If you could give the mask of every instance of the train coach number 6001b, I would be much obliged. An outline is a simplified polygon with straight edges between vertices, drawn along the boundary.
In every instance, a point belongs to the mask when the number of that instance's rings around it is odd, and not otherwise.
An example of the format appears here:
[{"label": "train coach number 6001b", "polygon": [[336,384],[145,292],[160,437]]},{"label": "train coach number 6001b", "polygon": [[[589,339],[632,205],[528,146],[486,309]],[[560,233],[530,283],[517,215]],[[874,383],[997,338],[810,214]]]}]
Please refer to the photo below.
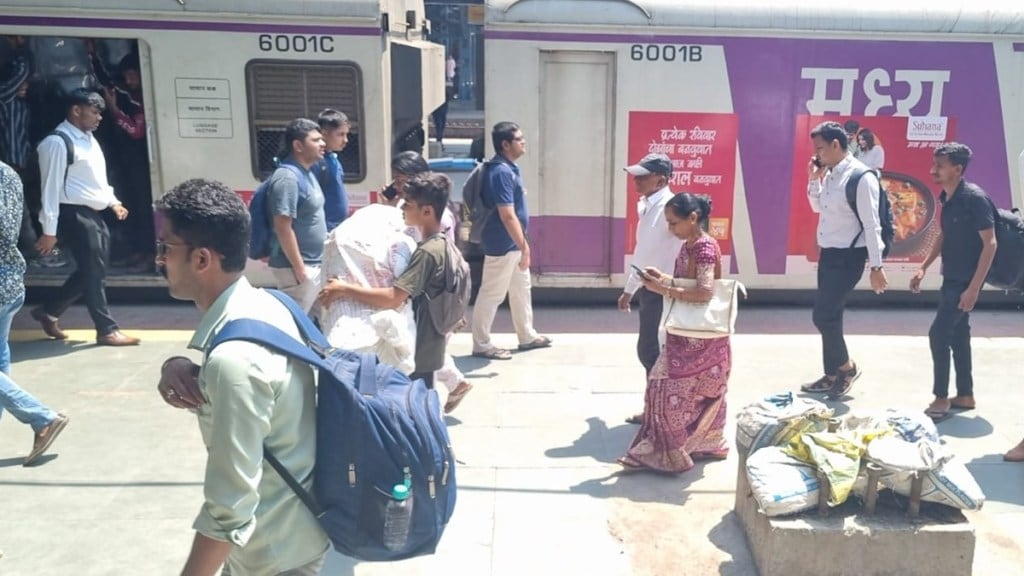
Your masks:
[{"label": "train coach number 6001b", "polygon": [[698,62],[702,61],[702,46],[698,45],[646,44],[633,44],[630,49],[630,56],[632,60],[637,61],[692,62]]},{"label": "train coach number 6001b", "polygon": [[259,50],[266,52],[275,51],[280,52],[311,53],[331,53],[335,50],[333,37],[324,35],[279,35],[261,34],[258,39]]}]

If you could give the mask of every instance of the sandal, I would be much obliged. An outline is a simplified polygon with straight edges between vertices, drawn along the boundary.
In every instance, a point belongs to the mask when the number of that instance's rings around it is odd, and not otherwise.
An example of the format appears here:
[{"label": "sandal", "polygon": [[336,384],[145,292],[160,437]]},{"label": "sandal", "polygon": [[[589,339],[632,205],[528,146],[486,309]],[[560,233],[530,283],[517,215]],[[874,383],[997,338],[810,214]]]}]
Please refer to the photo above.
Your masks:
[{"label": "sandal", "polygon": [[459,384],[449,395],[444,407],[444,413],[447,414],[455,410],[464,398],[472,389],[473,385],[464,381]]},{"label": "sandal", "polygon": [[800,389],[802,392],[809,393],[827,393],[834,387],[834,380],[827,375],[825,375],[811,383],[802,385]]},{"label": "sandal", "polygon": [[947,420],[953,416],[952,410],[946,409],[945,410],[939,409],[925,409],[925,415],[929,417],[934,423],[938,423]]},{"label": "sandal", "polygon": [[642,424],[643,418],[643,413],[640,413],[633,415],[626,418],[625,421],[628,424],[633,424],[637,425]]},{"label": "sandal", "polygon": [[472,352],[472,356],[475,357],[484,358],[492,360],[509,360],[513,357],[509,350],[498,348],[491,348],[491,349],[480,351],[476,351]]},{"label": "sandal", "polygon": [[646,467],[640,464],[635,462],[627,456],[617,458],[616,462],[622,467],[624,472],[629,472],[642,471],[646,469]]},{"label": "sandal", "polygon": [[552,344],[552,340],[545,336],[541,336],[532,341],[518,346],[518,350],[523,351],[533,350],[534,349],[550,347]]},{"label": "sandal", "polygon": [[956,397],[950,400],[950,410],[960,412],[974,410],[976,407],[976,405],[970,405],[957,403],[957,398]]}]

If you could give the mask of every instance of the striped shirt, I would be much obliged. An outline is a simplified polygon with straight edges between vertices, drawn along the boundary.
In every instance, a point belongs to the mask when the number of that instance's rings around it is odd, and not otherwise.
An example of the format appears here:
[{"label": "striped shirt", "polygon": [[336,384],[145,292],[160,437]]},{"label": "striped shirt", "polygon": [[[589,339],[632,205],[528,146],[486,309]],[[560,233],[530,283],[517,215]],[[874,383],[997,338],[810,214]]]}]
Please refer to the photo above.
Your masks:
[{"label": "striped shirt", "polygon": [[29,115],[29,109],[25,98],[17,96],[19,89],[24,81],[27,64],[23,58],[18,58],[12,64],[12,72],[8,79],[0,81],[0,140],[0,160],[20,169],[26,168],[31,150],[28,137]]}]

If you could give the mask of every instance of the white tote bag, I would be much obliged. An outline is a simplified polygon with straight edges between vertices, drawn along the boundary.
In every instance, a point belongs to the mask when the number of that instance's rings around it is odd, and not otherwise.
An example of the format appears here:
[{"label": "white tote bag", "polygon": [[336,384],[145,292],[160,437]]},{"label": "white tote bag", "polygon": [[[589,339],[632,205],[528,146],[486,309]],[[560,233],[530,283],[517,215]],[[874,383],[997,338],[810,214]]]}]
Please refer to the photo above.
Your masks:
[{"label": "white tote bag", "polygon": [[[725,337],[734,333],[738,307],[738,293],[742,292],[746,297],[746,290],[742,283],[733,279],[716,279],[713,284],[711,301],[704,303],[692,303],[665,297],[662,324],[668,334],[706,339]],[[685,289],[697,289],[697,280],[676,278],[670,283],[674,287],[681,287]]]}]

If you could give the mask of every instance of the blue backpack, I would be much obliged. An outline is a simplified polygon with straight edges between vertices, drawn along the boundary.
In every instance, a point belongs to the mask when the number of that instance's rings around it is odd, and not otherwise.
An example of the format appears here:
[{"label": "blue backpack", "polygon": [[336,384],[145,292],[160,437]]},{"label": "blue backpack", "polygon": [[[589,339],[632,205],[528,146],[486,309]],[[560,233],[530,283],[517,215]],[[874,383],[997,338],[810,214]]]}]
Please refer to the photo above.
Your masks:
[{"label": "blue backpack", "polygon": [[[269,184],[272,178],[268,178],[259,185],[253,195],[248,207],[251,221],[251,233],[249,245],[249,258],[256,260],[264,259],[270,256],[273,248],[275,237],[272,220],[268,206]],[[300,196],[300,201],[308,195],[308,183],[306,175],[298,166],[285,162],[278,164],[277,170],[285,169],[293,172],[297,176]]]},{"label": "blue backpack", "polygon": [[[317,404],[317,441],[312,496],[264,446],[264,457],[318,519],[338,552],[363,561],[397,560],[434,553],[456,502],[455,461],[436,391],[427,388],[422,380],[411,381],[404,373],[389,365],[378,363],[377,356],[333,348],[292,299],[276,290],[267,290],[290,309],[306,343],[302,343],[268,323],[251,319],[230,320],[212,341],[211,349],[228,340],[243,340],[260,344],[318,369]],[[396,550],[385,547],[385,512],[394,486],[403,483],[409,488],[412,511],[409,532],[403,548]]]}]

